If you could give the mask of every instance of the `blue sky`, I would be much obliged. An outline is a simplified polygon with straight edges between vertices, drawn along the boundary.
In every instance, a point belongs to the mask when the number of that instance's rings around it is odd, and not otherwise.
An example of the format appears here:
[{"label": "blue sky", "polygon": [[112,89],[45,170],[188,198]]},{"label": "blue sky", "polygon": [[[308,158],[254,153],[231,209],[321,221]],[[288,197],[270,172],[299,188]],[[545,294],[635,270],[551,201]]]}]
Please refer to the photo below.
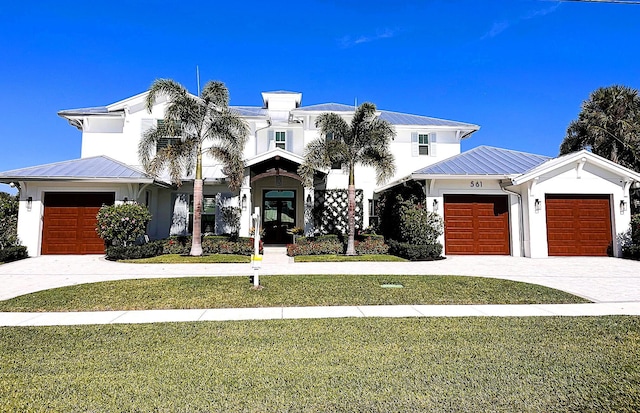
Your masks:
[{"label": "blue sky", "polygon": [[0,81],[3,97],[0,101],[0,171],[80,157],[81,133],[56,114],[61,109],[106,105],[145,91],[155,78],[172,78],[197,93],[196,66],[200,69],[201,82],[222,80],[230,90],[232,105],[261,105],[261,91],[285,89],[303,92],[303,105],[329,102],[346,103],[370,101],[384,109],[480,124],[481,130],[463,142],[462,150],[488,145],[555,156],[569,122],[577,116],[582,101],[597,87],[621,84],[640,89],[640,5],[536,0],[423,0],[367,1],[345,0],[209,2],[164,1],[95,2],[62,0],[55,2],[10,2],[0,8]]}]

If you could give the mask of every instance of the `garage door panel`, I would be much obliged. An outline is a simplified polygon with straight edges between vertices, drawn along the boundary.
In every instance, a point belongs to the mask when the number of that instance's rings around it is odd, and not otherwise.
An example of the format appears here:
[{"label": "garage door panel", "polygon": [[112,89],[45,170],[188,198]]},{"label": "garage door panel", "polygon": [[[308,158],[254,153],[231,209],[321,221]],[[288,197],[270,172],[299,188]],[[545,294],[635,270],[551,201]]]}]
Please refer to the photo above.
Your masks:
[{"label": "garage door panel", "polygon": [[42,254],[104,254],[104,244],[95,231],[97,213],[103,204],[113,204],[115,198],[114,193],[45,193],[44,204]]},{"label": "garage door panel", "polygon": [[550,256],[608,256],[612,243],[612,234],[610,202],[608,195],[547,195],[546,204],[548,252]]},{"label": "garage door panel", "polygon": [[506,255],[510,254],[509,239],[509,226],[508,205],[507,196],[467,195],[445,195],[444,199],[445,227],[445,252],[450,255],[461,254],[470,255],[477,254]]}]

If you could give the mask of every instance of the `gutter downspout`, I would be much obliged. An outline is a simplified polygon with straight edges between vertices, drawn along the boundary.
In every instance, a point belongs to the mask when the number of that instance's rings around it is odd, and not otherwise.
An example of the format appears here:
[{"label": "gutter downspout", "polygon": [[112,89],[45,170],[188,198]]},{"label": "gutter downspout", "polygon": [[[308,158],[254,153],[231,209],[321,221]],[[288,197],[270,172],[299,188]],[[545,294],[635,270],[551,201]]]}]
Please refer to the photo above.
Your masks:
[{"label": "gutter downspout", "polygon": [[517,193],[517,192],[506,189],[507,186],[513,186],[513,183],[510,181],[506,182],[501,180],[500,185],[501,190],[506,193],[516,195],[518,199],[519,221],[519,233],[520,249],[521,257],[525,257],[524,234],[524,228],[523,205],[522,198],[521,194]]}]

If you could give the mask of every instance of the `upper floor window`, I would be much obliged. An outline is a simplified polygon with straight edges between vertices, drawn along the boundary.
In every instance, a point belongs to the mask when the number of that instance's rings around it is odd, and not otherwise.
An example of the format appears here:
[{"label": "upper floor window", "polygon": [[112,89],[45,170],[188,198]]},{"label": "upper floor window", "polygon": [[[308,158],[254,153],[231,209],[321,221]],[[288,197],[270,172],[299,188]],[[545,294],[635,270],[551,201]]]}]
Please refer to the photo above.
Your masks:
[{"label": "upper floor window", "polygon": [[285,149],[286,149],[286,132],[284,131],[276,131],[275,134],[275,144],[276,148]]},{"label": "upper floor window", "polygon": [[[156,151],[161,150],[159,149],[165,148],[180,141],[180,137],[176,136],[171,137],[167,136],[159,139],[156,144]],[[157,127],[159,128],[164,127],[164,119],[157,119]],[[174,132],[179,135],[179,130],[180,128],[179,123],[176,127]]]},{"label": "upper floor window", "polygon": [[427,134],[419,134],[418,137],[418,143],[419,155],[429,155],[429,135]]},{"label": "upper floor window", "polygon": [[435,151],[436,133],[418,133],[416,132],[411,134],[412,152],[412,156],[435,156]]}]

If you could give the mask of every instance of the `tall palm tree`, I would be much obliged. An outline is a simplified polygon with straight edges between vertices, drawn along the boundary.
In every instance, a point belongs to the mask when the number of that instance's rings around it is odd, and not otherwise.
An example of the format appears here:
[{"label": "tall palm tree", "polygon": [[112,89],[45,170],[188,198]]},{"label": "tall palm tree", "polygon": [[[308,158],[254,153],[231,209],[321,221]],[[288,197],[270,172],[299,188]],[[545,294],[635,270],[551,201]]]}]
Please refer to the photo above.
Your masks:
[{"label": "tall palm tree", "polygon": [[[169,79],[158,79],[152,84],[146,99],[146,108],[150,113],[160,95],[168,98],[163,122],[147,131],[139,143],[139,157],[146,171],[155,176],[167,169],[173,184],[180,186],[182,182],[182,177],[191,174],[195,167],[195,178],[193,186],[193,223],[191,255],[197,256],[202,255],[201,236],[201,222],[203,195],[202,161],[204,153],[216,159],[223,165],[223,171],[227,177],[229,188],[234,192],[241,186],[244,170],[243,153],[249,134],[248,127],[238,114],[229,109],[229,93],[224,83],[215,81],[207,82],[199,96],[191,95],[181,84]],[[168,144],[160,149],[157,143],[168,140]]]},{"label": "tall palm tree", "polygon": [[625,86],[616,85],[600,88],[592,92],[588,100],[584,101],[577,120],[572,121],[568,127],[566,136],[560,147],[560,154],[565,154],[586,148],[590,148],[592,152],[629,168],[640,171],[640,98],[637,90]]},{"label": "tall palm tree", "polygon": [[349,124],[336,113],[323,113],[316,119],[316,126],[320,131],[320,136],[308,144],[305,150],[304,160],[298,171],[307,187],[313,188],[314,171],[318,169],[329,169],[332,164],[339,163],[349,175],[348,188],[348,234],[347,255],[355,255],[355,168],[357,164],[374,168],[377,173],[377,181],[379,185],[391,178],[395,172],[395,164],[394,157],[389,148],[390,140],[395,137],[395,131],[389,123],[376,115],[376,105],[366,102],[356,108],[354,116]]}]

